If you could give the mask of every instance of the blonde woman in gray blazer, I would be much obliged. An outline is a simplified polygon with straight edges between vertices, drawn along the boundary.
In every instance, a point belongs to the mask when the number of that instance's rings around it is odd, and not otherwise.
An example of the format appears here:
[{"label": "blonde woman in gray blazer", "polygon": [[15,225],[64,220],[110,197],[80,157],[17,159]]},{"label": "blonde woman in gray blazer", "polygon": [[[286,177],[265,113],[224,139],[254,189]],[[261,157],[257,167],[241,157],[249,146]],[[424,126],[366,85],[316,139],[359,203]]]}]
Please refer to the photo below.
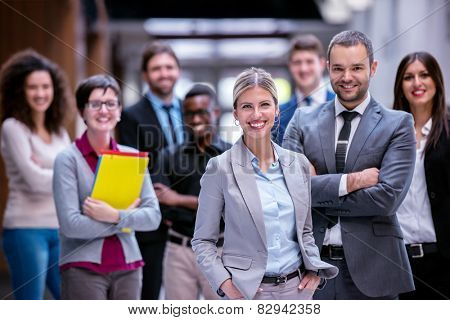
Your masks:
[{"label": "blonde woman in gray blazer", "polygon": [[[338,272],[337,268],[321,261],[319,252],[313,238],[311,212],[309,162],[304,156],[282,148],[271,141],[271,131],[279,115],[277,92],[270,74],[261,69],[251,68],[241,73],[236,81],[233,92],[234,117],[243,130],[243,136],[230,150],[221,155],[210,160],[202,180],[196,224],[192,245],[201,269],[218,295],[230,299],[311,299],[321,280],[335,277]],[[219,238],[221,217],[225,218],[225,228],[223,252],[219,255],[216,244]]]}]

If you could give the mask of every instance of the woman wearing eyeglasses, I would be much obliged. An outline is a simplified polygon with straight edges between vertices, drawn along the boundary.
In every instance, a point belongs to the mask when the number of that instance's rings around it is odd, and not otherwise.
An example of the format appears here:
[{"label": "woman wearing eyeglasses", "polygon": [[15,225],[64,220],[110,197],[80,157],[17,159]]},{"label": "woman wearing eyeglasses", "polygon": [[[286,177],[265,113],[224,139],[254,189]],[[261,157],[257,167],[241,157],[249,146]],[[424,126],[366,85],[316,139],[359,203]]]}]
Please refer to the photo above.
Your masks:
[{"label": "woman wearing eyeglasses", "polygon": [[120,96],[120,89],[117,83],[112,77],[105,75],[97,75],[84,80],[78,87],[76,93],[77,107],[87,126],[86,132],[67,149],[58,156],[55,162],[55,172],[53,184],[55,201],[60,227],[61,249],[60,267],[62,280],[62,298],[71,300],[88,299],[120,299],[135,300],[140,299],[142,280],[142,267],[144,263],[134,233],[121,231],[126,227],[135,231],[146,231],[155,230],[159,225],[161,217],[157,200],[148,174],[145,175],[140,197],[126,210],[117,210],[104,202],[90,197],[94,182],[95,172],[100,152],[106,150],[137,152],[134,149],[117,144],[111,134],[120,118],[121,109]]},{"label": "woman wearing eyeglasses", "polygon": [[58,268],[59,245],[58,232],[58,223],[52,193],[53,162],[57,154],[70,144],[69,136],[63,126],[63,116],[68,105],[66,94],[67,88],[65,78],[58,66],[31,49],[14,54],[2,67],[0,76],[1,122],[1,151],[5,166],[9,190],[3,222],[3,248],[7,259],[12,280],[12,286],[15,299],[43,299],[46,286],[56,300],[60,298],[60,278]]}]

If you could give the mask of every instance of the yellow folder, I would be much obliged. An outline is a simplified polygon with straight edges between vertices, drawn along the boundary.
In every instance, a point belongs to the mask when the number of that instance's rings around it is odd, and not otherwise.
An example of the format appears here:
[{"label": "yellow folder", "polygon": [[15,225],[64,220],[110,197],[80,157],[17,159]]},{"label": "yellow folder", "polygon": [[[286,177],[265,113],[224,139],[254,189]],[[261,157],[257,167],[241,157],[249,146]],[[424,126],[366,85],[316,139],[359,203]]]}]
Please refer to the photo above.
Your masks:
[{"label": "yellow folder", "polygon": [[140,195],[144,177],[147,170],[148,160],[148,154],[143,152],[137,153],[130,153],[114,151],[103,151],[99,161],[97,167],[93,190],[91,196],[92,198],[104,201],[116,209],[121,210],[127,209]]}]

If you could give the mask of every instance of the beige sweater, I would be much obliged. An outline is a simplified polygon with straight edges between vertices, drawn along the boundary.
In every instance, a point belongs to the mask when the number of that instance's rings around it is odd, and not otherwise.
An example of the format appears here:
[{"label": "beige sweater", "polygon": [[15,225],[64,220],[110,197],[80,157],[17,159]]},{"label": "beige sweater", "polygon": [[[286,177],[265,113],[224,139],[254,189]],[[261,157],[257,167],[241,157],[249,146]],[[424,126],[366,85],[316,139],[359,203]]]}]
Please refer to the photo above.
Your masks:
[{"label": "beige sweater", "polygon": [[4,228],[59,228],[52,193],[53,164],[57,154],[70,144],[70,140],[66,131],[62,130],[61,135],[52,134],[51,144],[47,144],[37,135],[33,133],[21,122],[13,118],[9,118],[3,122],[1,129],[1,137],[0,148],[5,165],[9,191],[3,222]]}]

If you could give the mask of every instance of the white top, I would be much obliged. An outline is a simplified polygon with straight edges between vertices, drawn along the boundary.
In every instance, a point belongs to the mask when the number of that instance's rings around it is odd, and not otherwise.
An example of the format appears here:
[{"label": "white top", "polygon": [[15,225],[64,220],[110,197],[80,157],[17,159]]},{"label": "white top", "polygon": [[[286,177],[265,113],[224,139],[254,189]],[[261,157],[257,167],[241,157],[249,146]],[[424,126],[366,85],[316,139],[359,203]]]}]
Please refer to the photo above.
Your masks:
[{"label": "white top", "polygon": [[[349,137],[349,142],[347,148],[346,157],[355,133],[363,114],[367,107],[370,102],[371,97],[369,92],[366,99],[359,105],[352,110],[350,110],[359,114],[351,122],[351,129]],[[342,241],[340,223],[340,219],[338,219],[338,223],[330,229],[327,229],[325,235],[323,245],[342,245]],[[344,120],[341,113],[345,111],[351,111],[343,107],[336,95],[335,100],[335,149],[337,146],[337,141],[341,130],[344,125]],[[340,197],[348,194],[347,187],[347,174],[343,174],[341,180],[340,179],[339,194]]]},{"label": "white top", "polygon": [[424,243],[434,243],[437,241],[431,210],[430,201],[428,196],[424,164],[424,151],[428,136],[431,130],[432,124],[432,119],[430,118],[422,129],[423,136],[416,151],[416,159],[414,173],[410,187],[404,200],[397,211],[397,215],[404,237],[405,244]]},{"label": "white top", "polygon": [[[320,83],[320,85],[315,89],[313,91],[310,95],[311,99],[311,103],[310,106],[314,106],[322,104],[326,102],[327,100],[327,87],[324,83]],[[297,99],[297,107],[308,107],[305,100],[304,99],[305,97],[303,93],[297,88],[296,87],[295,92]]]},{"label": "white top", "polygon": [[0,149],[5,165],[9,191],[3,222],[4,228],[58,228],[55,205],[53,200],[52,191],[53,164],[57,154],[70,144],[69,136],[65,130],[61,128],[61,135],[51,134],[51,143],[47,144],[37,135],[31,132],[28,127],[21,122],[13,118],[8,118],[3,123],[1,130],[1,136]]}]

